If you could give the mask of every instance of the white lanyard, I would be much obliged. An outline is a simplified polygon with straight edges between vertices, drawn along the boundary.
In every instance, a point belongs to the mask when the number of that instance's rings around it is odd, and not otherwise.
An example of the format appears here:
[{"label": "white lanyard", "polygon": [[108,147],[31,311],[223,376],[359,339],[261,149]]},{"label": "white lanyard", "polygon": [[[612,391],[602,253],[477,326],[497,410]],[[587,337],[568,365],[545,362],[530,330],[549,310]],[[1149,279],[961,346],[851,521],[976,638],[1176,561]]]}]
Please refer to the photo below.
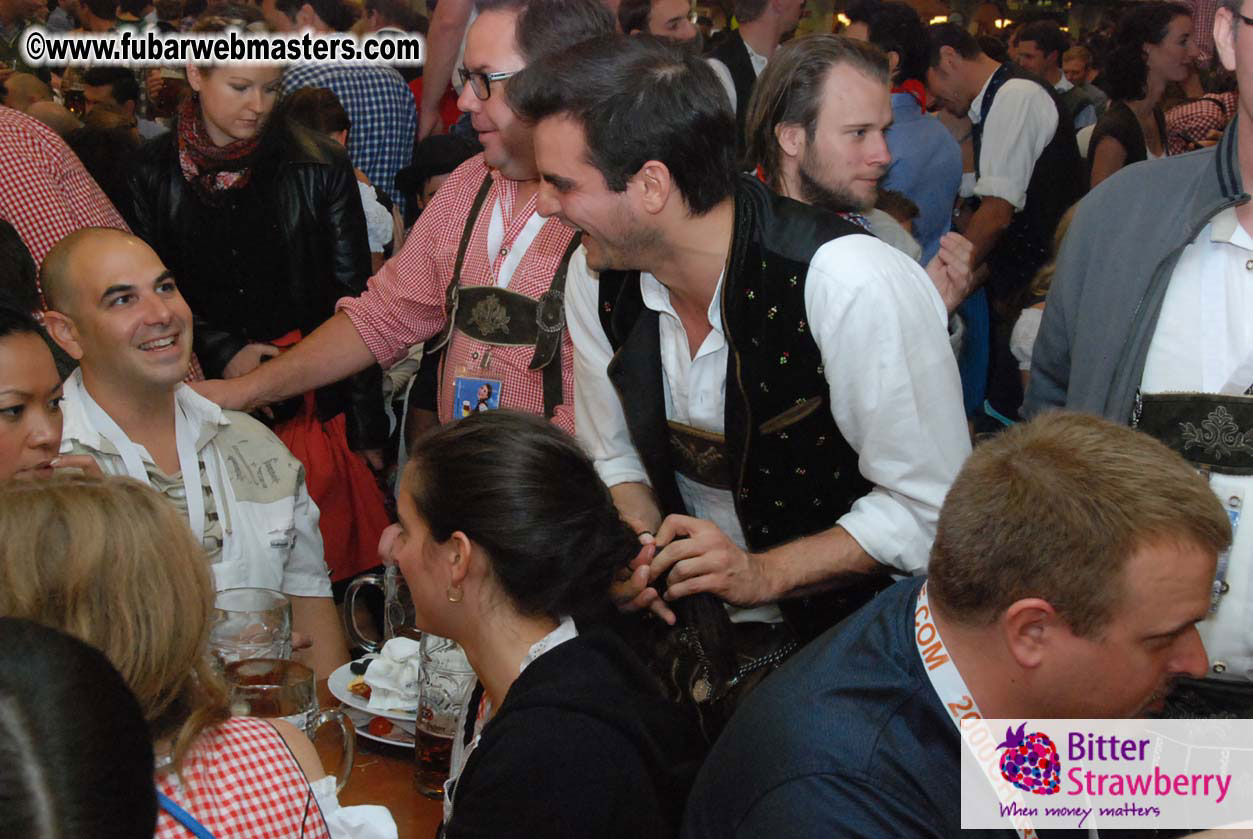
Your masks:
[{"label": "white lanyard", "polygon": [[489,265],[495,262],[499,254],[506,257],[500,266],[496,279],[496,287],[503,288],[508,287],[513,275],[525,254],[547,220],[533,210],[522,230],[506,250],[504,244],[505,229],[501,199],[497,198],[494,204],[490,220],[487,241]]},{"label": "white lanyard", "polygon": [[[202,541],[205,528],[205,505],[195,442],[190,423],[182,406],[175,400],[175,425],[176,443],[190,526],[197,543]],[[131,441],[117,424],[90,396],[84,386],[80,388],[83,398],[83,406],[91,423],[103,437],[111,443],[120,455],[128,476],[152,486],[139,447]]]},{"label": "white lanyard", "polygon": [[[933,687],[970,752],[979,762],[985,776],[990,778],[1000,774],[996,762],[997,749],[992,748],[988,760],[980,757],[980,749],[986,749],[985,742],[996,745],[986,724],[980,726],[962,725],[961,720],[980,720],[984,718],[963,678],[954,664],[934,622],[927,595],[927,587],[925,582],[918,595],[914,624],[914,634],[917,650]],[[1038,836],[1027,817],[1017,816],[1009,820],[1020,839]],[[1008,784],[1001,786],[993,784],[1003,805],[1011,794]]]}]

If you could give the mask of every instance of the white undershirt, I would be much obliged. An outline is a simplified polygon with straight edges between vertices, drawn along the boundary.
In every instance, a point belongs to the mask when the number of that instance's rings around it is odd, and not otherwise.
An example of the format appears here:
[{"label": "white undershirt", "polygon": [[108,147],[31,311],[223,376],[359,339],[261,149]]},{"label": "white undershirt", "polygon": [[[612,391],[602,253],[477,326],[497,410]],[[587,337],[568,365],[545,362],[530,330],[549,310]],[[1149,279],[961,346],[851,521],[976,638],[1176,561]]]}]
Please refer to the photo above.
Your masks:
[{"label": "white undershirt", "polygon": [[[1234,207],[1219,213],[1184,250],[1173,272],[1146,360],[1141,387],[1146,394],[1174,391],[1222,393],[1233,373],[1253,354],[1253,238],[1237,221]],[[1230,590],[1220,599],[1217,613],[1198,625],[1212,666],[1223,665],[1222,679],[1253,679],[1253,521],[1243,520],[1236,531],[1226,577]],[[1235,498],[1240,506],[1253,495],[1253,477],[1211,474],[1210,485],[1222,502]],[[1241,393],[1253,380],[1243,382],[1244,374],[1225,391]]]},{"label": "white undershirt", "polygon": [[[860,473],[875,486],[837,521],[874,559],[907,575],[925,570],[941,502],[970,448],[955,360],[947,339],[947,312],[933,285],[919,264],[872,236],[853,233],[823,244],[812,257],[804,292],[808,327],[820,351],[831,398],[829,409],[841,433],[857,453]],[[567,323],[574,346],[576,432],[606,485],[649,481],[630,438],[620,400],[604,372],[613,353],[599,320],[597,280],[581,247],[571,260],[566,295]],[[720,286],[708,313],[711,331],[692,358],[685,329],[669,303],[669,291],[651,275],[640,275],[644,305],[658,312],[667,418],[721,435],[724,428],[728,351],[719,314]],[[677,476],[685,502],[695,515],[713,520],[740,548],[747,548],[730,491],[712,489]]]},{"label": "white undershirt", "polygon": [[[1025,208],[1028,187],[1036,162],[1056,131],[1058,116],[1051,97],[1041,86],[1027,79],[1010,78],[1002,85],[994,98],[981,136],[978,168],[979,174],[973,193],[981,197],[997,197],[1009,202],[1018,212]],[[982,103],[992,77],[990,75],[970,106],[968,115],[973,125],[980,123]]]}]

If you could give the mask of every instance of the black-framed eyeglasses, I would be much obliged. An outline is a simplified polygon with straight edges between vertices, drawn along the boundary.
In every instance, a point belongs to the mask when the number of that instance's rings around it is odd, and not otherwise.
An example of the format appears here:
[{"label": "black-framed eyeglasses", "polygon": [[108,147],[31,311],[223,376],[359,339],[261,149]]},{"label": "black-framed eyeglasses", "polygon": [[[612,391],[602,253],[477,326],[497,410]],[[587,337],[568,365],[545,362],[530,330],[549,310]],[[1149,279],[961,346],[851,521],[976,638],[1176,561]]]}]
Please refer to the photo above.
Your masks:
[{"label": "black-framed eyeglasses", "polygon": [[1244,23],[1248,25],[1253,26],[1253,18],[1248,17],[1243,15],[1238,12],[1233,13]]},{"label": "black-framed eyeglasses", "polygon": [[470,71],[463,67],[458,70],[463,85],[469,84],[478,99],[487,100],[491,94],[491,83],[505,80],[515,75],[518,71],[487,73]]}]

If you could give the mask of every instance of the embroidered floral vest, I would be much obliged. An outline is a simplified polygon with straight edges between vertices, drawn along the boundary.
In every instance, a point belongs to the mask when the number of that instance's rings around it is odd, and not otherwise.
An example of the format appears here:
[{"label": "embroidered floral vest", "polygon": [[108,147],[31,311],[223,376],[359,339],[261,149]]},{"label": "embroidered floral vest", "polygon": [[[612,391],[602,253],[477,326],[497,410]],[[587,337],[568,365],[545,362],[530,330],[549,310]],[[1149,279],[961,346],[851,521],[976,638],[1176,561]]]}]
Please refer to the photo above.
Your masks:
[{"label": "embroidered floral vest", "polygon": [[[835,215],[775,195],[753,178],[741,176],[736,193],[733,250],[723,287],[722,320],[729,351],[726,383],[725,450],[735,507],[750,550],[760,551],[830,528],[872,485],[858,471],[858,456],[839,431],[830,411],[830,394],[819,351],[806,320],[804,287],[811,257],[824,242],[863,230]],[[600,276],[600,310],[602,325],[616,353],[607,371],[622,403],[629,431],[665,514],[687,512],[674,477],[676,466],[665,412],[658,315],[643,305],[638,272],[602,272]],[[852,590],[831,599],[824,596],[780,603],[786,616],[806,638],[842,617]]]}]

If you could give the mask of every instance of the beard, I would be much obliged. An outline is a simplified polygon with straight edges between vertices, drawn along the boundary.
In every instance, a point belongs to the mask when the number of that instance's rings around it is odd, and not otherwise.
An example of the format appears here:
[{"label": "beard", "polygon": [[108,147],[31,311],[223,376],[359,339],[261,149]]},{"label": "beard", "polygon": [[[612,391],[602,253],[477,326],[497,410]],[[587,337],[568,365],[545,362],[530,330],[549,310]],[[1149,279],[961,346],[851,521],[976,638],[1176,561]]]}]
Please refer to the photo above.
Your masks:
[{"label": "beard", "polygon": [[622,232],[613,241],[600,236],[591,236],[589,241],[585,231],[585,252],[588,267],[593,271],[614,270],[649,270],[650,256],[660,245],[663,236],[657,231],[647,229],[630,223],[623,218],[623,224],[617,228]]},{"label": "beard", "polygon": [[798,170],[798,179],[802,199],[807,203],[836,212],[865,212],[873,208],[876,196],[864,197],[857,194],[843,185],[832,185],[821,182],[815,173],[816,168],[811,154],[807,151]]}]

